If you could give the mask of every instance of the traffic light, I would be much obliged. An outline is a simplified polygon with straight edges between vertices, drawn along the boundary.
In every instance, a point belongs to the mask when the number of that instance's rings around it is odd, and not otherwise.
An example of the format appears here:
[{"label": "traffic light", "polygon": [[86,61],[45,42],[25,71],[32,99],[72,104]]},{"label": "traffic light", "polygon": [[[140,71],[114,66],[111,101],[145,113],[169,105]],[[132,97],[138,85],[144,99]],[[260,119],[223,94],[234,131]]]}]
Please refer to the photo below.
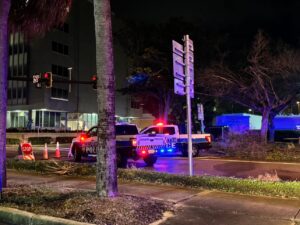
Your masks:
[{"label": "traffic light", "polygon": [[97,76],[95,75],[93,75],[91,79],[92,81],[92,85],[93,89],[95,89],[96,91],[97,87]]},{"label": "traffic light", "polygon": [[52,76],[52,72],[47,72],[45,73],[44,73],[43,77],[45,81],[45,87],[48,88],[52,88],[52,83],[53,81]]}]

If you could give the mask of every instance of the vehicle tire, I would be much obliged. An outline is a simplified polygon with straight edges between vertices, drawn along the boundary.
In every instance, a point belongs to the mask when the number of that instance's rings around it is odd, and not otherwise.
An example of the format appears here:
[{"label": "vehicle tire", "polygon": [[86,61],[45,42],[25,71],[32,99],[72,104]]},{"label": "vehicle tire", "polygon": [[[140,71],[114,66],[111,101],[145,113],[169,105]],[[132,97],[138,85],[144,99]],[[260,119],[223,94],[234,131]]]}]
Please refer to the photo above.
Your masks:
[{"label": "vehicle tire", "polygon": [[117,167],[120,168],[127,168],[127,164],[128,158],[127,156],[118,152],[117,153]]},{"label": "vehicle tire", "polygon": [[149,155],[143,159],[144,161],[147,165],[148,166],[152,166],[156,163],[157,159],[157,156],[155,155]]},{"label": "vehicle tire", "polygon": [[76,144],[74,147],[73,155],[75,163],[76,162],[81,162],[82,154],[81,150]]},{"label": "vehicle tire", "polygon": [[[197,146],[196,145],[192,145],[192,157],[197,157],[199,154],[199,150]],[[182,150],[182,156],[184,157],[188,157],[188,150],[187,145],[183,147]]]}]

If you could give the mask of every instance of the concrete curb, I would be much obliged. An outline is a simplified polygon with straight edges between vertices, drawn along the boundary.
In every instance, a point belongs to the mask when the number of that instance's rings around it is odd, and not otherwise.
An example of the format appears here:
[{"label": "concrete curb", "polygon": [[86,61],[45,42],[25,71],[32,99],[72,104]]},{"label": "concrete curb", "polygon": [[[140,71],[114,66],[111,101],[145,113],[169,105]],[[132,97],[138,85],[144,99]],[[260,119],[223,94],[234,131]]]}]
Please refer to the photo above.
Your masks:
[{"label": "concrete curb", "polygon": [[36,214],[20,210],[12,208],[4,207],[0,207],[0,222],[9,223],[7,224],[16,225],[21,225],[19,224],[26,225],[93,225],[95,224],[85,223],[79,222],[71,220],[48,216]]}]

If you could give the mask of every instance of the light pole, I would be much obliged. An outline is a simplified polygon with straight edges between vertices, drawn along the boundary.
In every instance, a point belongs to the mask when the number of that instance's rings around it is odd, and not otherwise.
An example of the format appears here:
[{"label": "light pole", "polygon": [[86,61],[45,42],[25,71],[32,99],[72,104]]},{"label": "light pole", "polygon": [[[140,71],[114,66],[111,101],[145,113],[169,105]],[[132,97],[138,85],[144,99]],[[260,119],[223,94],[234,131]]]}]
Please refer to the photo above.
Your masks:
[{"label": "light pole", "polygon": [[300,101],[295,102],[297,103],[298,114],[300,114]]}]

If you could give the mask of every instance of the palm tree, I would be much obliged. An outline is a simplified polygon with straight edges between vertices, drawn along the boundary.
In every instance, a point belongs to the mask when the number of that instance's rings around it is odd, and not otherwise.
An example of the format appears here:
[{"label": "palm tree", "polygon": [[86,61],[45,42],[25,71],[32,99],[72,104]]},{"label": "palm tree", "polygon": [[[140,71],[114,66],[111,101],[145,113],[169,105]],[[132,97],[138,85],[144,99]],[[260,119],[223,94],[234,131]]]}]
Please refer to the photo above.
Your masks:
[{"label": "palm tree", "polygon": [[6,186],[6,122],[7,100],[7,87],[8,65],[8,43],[9,29],[13,32],[21,32],[26,36],[31,38],[35,36],[41,35],[55,26],[62,24],[69,12],[71,4],[71,0],[0,0],[0,92],[1,96],[0,101],[0,175],[1,177],[0,181],[4,187]]},{"label": "palm tree", "polygon": [[97,159],[96,188],[97,195],[100,197],[114,197],[118,194],[117,185],[116,149],[115,134],[115,80],[114,76],[113,53],[111,15],[110,0],[94,0],[95,36],[96,34],[96,57],[97,79],[97,92],[98,114],[98,136]]}]

